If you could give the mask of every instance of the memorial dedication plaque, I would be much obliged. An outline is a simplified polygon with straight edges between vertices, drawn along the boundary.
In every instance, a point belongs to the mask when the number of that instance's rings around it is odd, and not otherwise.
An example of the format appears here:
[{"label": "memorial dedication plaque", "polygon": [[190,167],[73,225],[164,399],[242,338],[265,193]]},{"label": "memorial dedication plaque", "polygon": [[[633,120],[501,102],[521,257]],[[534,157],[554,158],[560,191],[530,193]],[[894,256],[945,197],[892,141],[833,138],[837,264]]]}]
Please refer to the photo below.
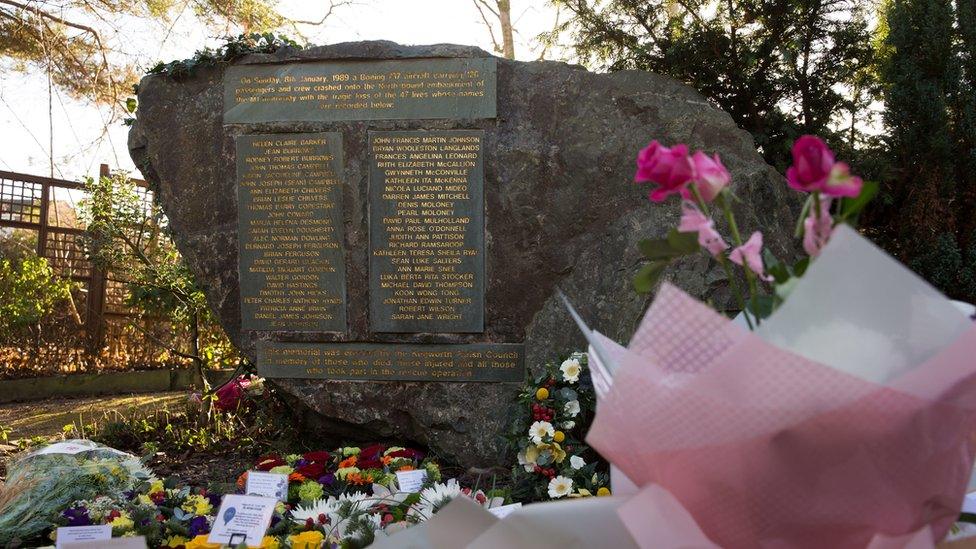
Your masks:
[{"label": "memorial dedication plaque", "polygon": [[427,345],[360,343],[289,343],[260,340],[257,345],[258,375],[270,378],[298,378],[344,380],[419,381],[466,381],[523,382],[525,373],[523,345],[482,343],[458,345]]},{"label": "memorial dedication plaque", "polygon": [[342,210],[342,158],[341,135],[335,132],[326,133],[250,135],[239,136],[236,143],[239,233],[239,263],[243,330],[287,330],[344,332],[346,328],[345,301],[345,279]]},{"label": "memorial dedication plaque", "polygon": [[282,64],[251,64],[230,66],[224,74],[224,123],[250,123],[280,121],[327,121],[401,119],[463,119],[494,118],[496,114],[496,62],[494,58],[419,58],[411,59],[356,61],[326,61]]},{"label": "memorial dedication plaque", "polygon": [[369,221],[370,255],[369,282],[370,324],[372,332],[482,332],[484,328],[484,239],[483,130],[445,130],[441,131],[419,131],[369,132]]}]

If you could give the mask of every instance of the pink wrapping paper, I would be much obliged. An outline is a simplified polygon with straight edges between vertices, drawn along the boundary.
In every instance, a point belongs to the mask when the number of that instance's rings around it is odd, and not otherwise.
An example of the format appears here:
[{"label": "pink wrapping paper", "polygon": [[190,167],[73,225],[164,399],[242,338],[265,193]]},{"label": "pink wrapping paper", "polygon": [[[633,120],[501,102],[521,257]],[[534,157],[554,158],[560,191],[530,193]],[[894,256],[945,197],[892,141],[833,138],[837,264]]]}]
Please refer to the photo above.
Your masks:
[{"label": "pink wrapping paper", "polygon": [[882,386],[770,345],[674,287],[664,285],[627,350],[596,333],[602,348],[616,366],[611,387],[601,397],[587,441],[638,485],[660,484],[684,506],[709,538],[722,547],[866,547],[878,533],[895,538],[930,527],[934,541],[942,538],[957,516],[973,463],[976,416],[976,327],[968,331],[926,362]]}]

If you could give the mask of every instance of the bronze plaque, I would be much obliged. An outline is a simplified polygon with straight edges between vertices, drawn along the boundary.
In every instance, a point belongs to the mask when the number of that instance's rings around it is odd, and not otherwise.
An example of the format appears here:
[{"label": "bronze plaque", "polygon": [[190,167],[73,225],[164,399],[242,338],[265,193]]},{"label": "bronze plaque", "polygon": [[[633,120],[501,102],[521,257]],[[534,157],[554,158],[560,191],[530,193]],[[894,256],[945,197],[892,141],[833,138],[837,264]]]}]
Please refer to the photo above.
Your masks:
[{"label": "bronze plaque", "polygon": [[436,131],[369,131],[369,215],[370,259],[369,277],[370,327],[373,332],[481,333],[484,328],[484,243],[483,148],[484,132],[480,130],[440,130]]},{"label": "bronze plaque", "polygon": [[299,343],[259,341],[257,345],[257,359],[258,375],[269,378],[296,378],[342,380],[523,382],[525,373],[523,345],[482,343],[454,345],[430,345],[363,343]]},{"label": "bronze plaque", "polygon": [[326,133],[249,135],[238,136],[236,144],[239,232],[239,266],[243,330],[285,330],[342,332],[346,331],[346,305],[342,205],[342,156],[341,135],[335,131]]},{"label": "bronze plaque", "polygon": [[420,58],[416,59],[327,61],[280,64],[250,64],[230,66],[224,74],[224,123],[252,123],[282,121],[332,121],[398,119],[469,119],[494,118],[496,114],[496,60],[492,58]]}]

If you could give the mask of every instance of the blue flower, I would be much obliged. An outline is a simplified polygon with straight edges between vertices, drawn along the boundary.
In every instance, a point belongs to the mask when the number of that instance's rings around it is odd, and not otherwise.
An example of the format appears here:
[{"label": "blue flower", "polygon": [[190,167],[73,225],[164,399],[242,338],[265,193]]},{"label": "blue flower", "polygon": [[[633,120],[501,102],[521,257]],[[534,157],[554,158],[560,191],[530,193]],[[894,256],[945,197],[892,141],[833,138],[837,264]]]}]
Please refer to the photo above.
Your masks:
[{"label": "blue flower", "polygon": [[189,528],[189,536],[192,538],[204,534],[208,534],[210,530],[210,526],[206,517],[204,516],[196,516],[190,521]]}]

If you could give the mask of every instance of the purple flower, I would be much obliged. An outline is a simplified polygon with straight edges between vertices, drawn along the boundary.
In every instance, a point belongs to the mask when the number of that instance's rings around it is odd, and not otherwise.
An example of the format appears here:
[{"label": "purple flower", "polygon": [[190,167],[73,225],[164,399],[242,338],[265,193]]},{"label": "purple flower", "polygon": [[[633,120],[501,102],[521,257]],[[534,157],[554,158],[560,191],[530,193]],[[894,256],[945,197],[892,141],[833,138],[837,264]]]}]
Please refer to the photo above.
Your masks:
[{"label": "purple flower", "polygon": [[204,534],[208,534],[210,530],[210,526],[205,516],[196,516],[190,521],[189,528],[189,536],[192,538]]},{"label": "purple flower", "polygon": [[331,486],[335,483],[336,479],[335,475],[332,473],[328,473],[318,479],[319,483],[325,486]]},{"label": "purple flower", "polygon": [[275,513],[272,517],[270,524],[270,528],[274,528],[281,520],[281,517],[276,514]]},{"label": "purple flower", "polygon": [[308,464],[307,460],[303,458],[299,458],[294,464],[294,468],[297,469],[303,466]]},{"label": "purple flower", "polygon": [[89,512],[86,507],[82,506],[83,507],[74,507],[64,510],[62,514],[68,521],[67,526],[73,527],[76,526],[87,526],[92,524]]},{"label": "purple flower", "polygon": [[221,503],[221,495],[213,492],[208,492],[205,496],[208,500],[211,505],[215,508],[219,507]]}]

